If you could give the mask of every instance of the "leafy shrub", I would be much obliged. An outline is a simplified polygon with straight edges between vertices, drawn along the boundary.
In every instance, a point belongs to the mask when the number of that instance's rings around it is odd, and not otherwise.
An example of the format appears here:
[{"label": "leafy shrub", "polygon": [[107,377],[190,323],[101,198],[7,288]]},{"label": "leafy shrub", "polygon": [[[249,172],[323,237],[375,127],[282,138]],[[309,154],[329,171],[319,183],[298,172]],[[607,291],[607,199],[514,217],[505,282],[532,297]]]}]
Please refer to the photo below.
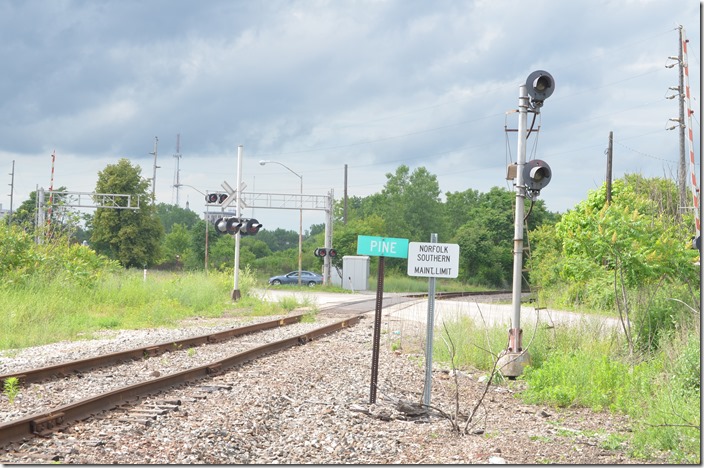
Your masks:
[{"label": "leafy shrub", "polygon": [[631,379],[637,379],[638,373],[632,373],[627,364],[603,355],[598,355],[580,350],[576,350],[569,354],[554,354],[539,368],[529,366],[523,376],[529,385],[521,396],[527,403],[538,403],[547,402],[561,407],[574,406],[583,406],[598,410],[621,408],[626,400],[635,397],[631,392]]},{"label": "leafy shrub", "polygon": [[86,246],[75,244],[70,244],[65,237],[57,236],[50,238],[39,244],[35,243],[33,236],[16,225],[9,226],[0,222],[0,278],[4,287],[11,287],[22,285],[26,285],[34,281],[52,282],[56,281],[63,282],[69,285],[77,285],[82,287],[94,285],[96,280],[103,274],[121,270],[118,263],[98,254]]}]

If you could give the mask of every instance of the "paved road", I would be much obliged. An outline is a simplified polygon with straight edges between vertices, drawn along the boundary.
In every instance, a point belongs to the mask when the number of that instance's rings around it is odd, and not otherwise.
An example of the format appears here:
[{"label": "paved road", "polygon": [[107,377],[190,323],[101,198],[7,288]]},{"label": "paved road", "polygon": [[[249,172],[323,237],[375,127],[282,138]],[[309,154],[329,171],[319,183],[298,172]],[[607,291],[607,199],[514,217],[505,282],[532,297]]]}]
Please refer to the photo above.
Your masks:
[{"label": "paved road", "polygon": [[[464,300],[435,300],[434,314],[436,326],[440,326],[444,321],[455,321],[464,315],[473,318],[477,324],[486,323],[488,327],[495,324],[510,327],[513,308],[511,304],[479,303],[469,297]],[[603,329],[620,328],[619,319],[546,309],[537,310],[531,305],[523,304],[521,308],[521,327],[525,328],[534,323],[553,325],[557,324],[586,325]],[[264,300],[277,301],[286,296],[293,296],[301,303],[308,303],[320,308],[335,305],[375,298],[375,291],[369,291],[362,293],[333,293],[317,291],[314,287],[309,290],[301,291],[281,289],[273,290],[257,290],[257,294]],[[428,313],[428,303],[427,298],[402,302],[400,300],[401,294],[385,293],[383,303],[383,315],[389,323],[399,322],[406,327],[414,324],[425,326]]]}]

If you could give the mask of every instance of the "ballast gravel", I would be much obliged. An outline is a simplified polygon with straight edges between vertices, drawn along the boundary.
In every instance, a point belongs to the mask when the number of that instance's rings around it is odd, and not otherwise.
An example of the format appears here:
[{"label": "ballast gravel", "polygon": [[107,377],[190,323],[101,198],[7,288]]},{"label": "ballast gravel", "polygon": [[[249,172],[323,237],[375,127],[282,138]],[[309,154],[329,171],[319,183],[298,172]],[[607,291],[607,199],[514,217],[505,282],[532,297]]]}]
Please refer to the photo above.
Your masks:
[{"label": "ballast gravel", "polygon": [[[523,404],[517,396],[523,383],[519,380],[490,385],[485,396],[487,373],[467,370],[456,372],[436,365],[433,370],[430,410],[421,407],[425,375],[422,349],[397,349],[393,325],[384,320],[379,361],[376,403],[370,404],[371,365],[374,317],[371,312],[356,325],[232,369],[209,379],[145,398],[129,410],[115,410],[72,425],[62,431],[0,448],[0,463],[157,464],[437,464],[511,463],[606,464],[644,463],[628,457],[627,441],[615,446],[614,440],[628,440],[630,422],[623,416],[577,408],[562,409]],[[231,319],[216,326],[199,324],[182,329],[123,331],[100,339],[50,345],[2,354],[0,373],[156,343],[233,327]],[[1,394],[0,421],[19,417],[14,405],[33,406],[39,393],[23,388],[12,404]],[[102,391],[84,378],[66,378],[70,399],[78,399]],[[145,364],[152,360],[179,361],[168,354],[137,362],[133,373],[177,371],[164,362],[153,369]],[[449,418],[458,411],[460,428],[481,398],[481,404],[465,435],[456,432]],[[332,321],[319,316],[317,323],[293,325],[269,331],[272,340],[287,327],[313,328]],[[199,347],[182,359],[187,361],[207,352],[208,345]],[[157,404],[170,409],[157,415],[141,417]],[[253,335],[241,340],[241,345],[254,344]]]}]

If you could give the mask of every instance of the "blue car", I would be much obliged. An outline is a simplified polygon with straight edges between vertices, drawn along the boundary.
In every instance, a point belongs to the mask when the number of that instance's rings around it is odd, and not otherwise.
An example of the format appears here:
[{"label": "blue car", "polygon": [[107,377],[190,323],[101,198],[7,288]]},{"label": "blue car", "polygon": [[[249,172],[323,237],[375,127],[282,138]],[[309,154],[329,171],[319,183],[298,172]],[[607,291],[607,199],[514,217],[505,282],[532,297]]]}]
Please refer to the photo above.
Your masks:
[{"label": "blue car", "polygon": [[[270,285],[293,284],[298,284],[298,271],[294,271],[287,274],[271,277],[268,281]],[[308,271],[301,271],[301,284],[312,287],[323,283],[323,279],[322,275]]]}]

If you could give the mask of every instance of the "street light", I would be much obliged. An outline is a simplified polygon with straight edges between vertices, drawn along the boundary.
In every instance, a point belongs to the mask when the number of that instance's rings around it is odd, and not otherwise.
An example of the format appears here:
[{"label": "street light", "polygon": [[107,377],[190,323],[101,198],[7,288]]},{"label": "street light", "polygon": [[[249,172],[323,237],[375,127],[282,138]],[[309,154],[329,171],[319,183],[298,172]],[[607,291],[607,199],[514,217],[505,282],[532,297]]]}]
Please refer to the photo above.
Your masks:
[{"label": "street light", "polygon": [[299,218],[299,232],[298,255],[298,285],[301,286],[302,264],[302,206],[303,184],[303,177],[282,163],[276,161],[266,160],[260,160],[259,163],[263,166],[268,163],[277,164],[285,168],[292,173],[297,176],[300,180],[300,193],[301,197],[300,201]]}]

